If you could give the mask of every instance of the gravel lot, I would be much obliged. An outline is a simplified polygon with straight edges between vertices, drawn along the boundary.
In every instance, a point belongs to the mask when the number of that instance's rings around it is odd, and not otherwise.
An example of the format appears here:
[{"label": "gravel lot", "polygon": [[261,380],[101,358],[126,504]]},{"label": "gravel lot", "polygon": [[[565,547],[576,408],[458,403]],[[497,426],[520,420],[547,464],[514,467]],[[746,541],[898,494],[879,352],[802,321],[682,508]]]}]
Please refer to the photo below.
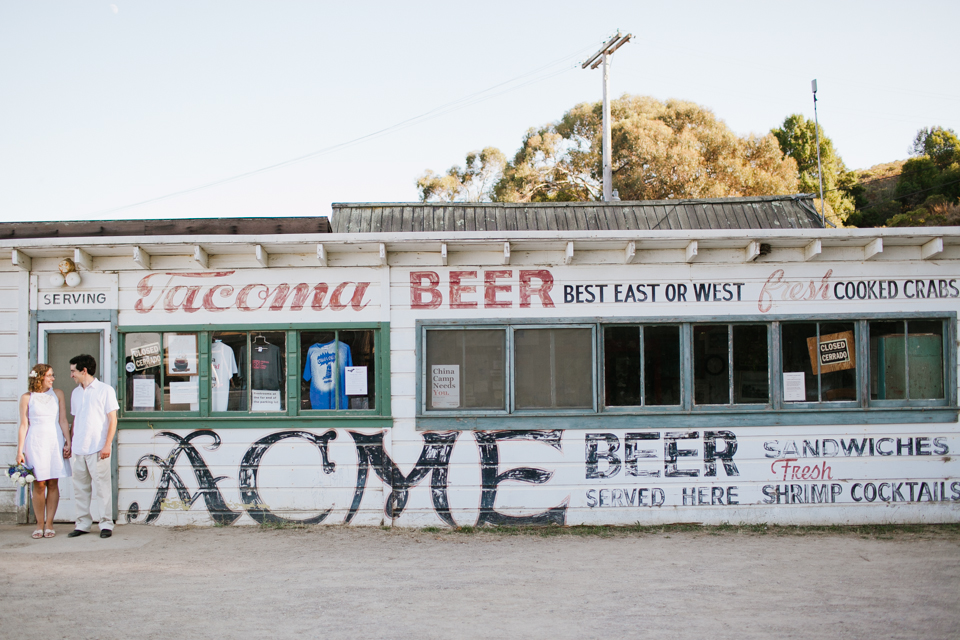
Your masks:
[{"label": "gravel lot", "polygon": [[1,585],[0,632],[4,637],[65,638],[203,638],[288,636],[338,638],[605,638],[628,637],[747,638],[960,638],[960,526],[880,527],[843,530],[669,527],[665,529],[566,531],[553,535],[507,531],[465,533],[436,530],[319,527],[284,529],[254,527],[167,528],[139,525],[118,526],[109,541],[94,534],[68,540],[69,525],[58,525],[56,539],[31,540],[32,526],[1,525],[0,534]]}]

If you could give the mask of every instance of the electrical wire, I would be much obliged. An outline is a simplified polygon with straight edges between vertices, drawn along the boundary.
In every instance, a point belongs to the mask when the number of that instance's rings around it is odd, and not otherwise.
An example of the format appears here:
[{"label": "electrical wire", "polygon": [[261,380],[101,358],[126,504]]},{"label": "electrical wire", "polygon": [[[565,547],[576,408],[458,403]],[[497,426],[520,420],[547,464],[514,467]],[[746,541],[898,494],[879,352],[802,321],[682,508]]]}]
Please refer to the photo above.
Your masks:
[{"label": "electrical wire", "polygon": [[[225,184],[322,156],[414,126],[426,121],[482,102],[564,74],[579,67],[579,63],[573,64],[537,77],[530,77],[580,56],[594,47],[592,45],[513,78],[447,103],[425,112],[374,132],[312,152],[257,169],[189,188],[129,204],[102,210],[87,214],[87,218],[115,212],[157,202]],[[511,86],[506,86],[528,78],[527,81]],[[491,92],[502,87],[507,87],[495,92]]]}]

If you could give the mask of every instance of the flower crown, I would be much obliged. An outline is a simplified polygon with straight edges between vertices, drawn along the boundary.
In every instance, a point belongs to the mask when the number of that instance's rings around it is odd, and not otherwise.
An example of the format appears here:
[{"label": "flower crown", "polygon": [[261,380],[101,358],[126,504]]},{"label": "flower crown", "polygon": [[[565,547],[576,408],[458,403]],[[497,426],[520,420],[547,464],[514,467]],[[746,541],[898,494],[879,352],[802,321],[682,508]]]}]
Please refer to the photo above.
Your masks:
[{"label": "flower crown", "polygon": [[32,371],[29,373],[29,377],[32,378],[36,378],[38,375],[36,371]]}]

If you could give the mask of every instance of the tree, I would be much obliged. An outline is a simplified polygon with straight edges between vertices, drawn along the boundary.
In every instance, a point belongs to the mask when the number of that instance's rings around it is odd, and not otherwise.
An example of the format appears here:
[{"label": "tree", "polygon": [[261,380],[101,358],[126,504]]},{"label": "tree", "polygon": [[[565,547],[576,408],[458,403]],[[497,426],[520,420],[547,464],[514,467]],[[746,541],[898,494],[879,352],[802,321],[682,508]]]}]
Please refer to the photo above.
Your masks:
[{"label": "tree", "polygon": [[936,126],[920,129],[917,134],[911,147],[912,155],[919,156],[927,155],[941,170],[949,167],[952,163],[960,161],[960,141],[953,130]]},{"label": "tree", "polygon": [[[623,200],[768,195],[796,192],[796,163],[783,155],[773,137],[737,136],[709,110],[693,103],[673,100],[662,102],[649,97],[626,95],[611,102],[613,186]],[[560,121],[527,132],[521,147],[494,188],[493,200],[517,202],[585,200],[598,200],[602,190],[602,168],[601,145],[602,127],[601,102],[579,104],[565,114]]]},{"label": "tree", "polygon": [[475,202],[489,201],[494,184],[501,178],[506,161],[504,154],[495,147],[488,147],[480,151],[469,152],[466,156],[464,167],[452,166],[445,175],[439,175],[427,170],[417,181],[421,202],[435,201],[448,202],[458,201]]},{"label": "tree", "polygon": [[[771,132],[776,138],[783,153],[796,161],[799,175],[799,185],[802,192],[819,194],[817,147],[817,125],[800,114],[794,114],[787,117],[780,128],[775,128]],[[823,171],[824,209],[825,215],[836,223],[845,221],[855,208],[855,197],[857,193],[855,174],[849,171],[836,151],[831,140],[820,126],[819,130],[820,150],[820,161]]]},{"label": "tree", "polygon": [[[960,141],[952,130],[936,126],[919,129],[909,149],[914,157],[902,163],[892,163],[883,167],[899,164],[899,170],[894,174],[865,180],[863,184],[875,192],[872,201],[859,204],[856,212],[850,216],[849,221],[856,226],[912,226],[955,225],[960,224]],[[886,187],[878,194],[874,184],[879,180],[887,184],[895,175],[897,184],[891,189]],[[871,172],[863,172],[869,178]]]}]

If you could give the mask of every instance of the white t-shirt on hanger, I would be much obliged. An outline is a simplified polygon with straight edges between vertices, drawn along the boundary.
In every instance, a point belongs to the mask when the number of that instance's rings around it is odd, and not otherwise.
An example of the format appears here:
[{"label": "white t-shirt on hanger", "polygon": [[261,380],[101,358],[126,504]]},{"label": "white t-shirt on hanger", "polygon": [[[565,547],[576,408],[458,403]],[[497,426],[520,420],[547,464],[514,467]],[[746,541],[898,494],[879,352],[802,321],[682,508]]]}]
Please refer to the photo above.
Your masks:
[{"label": "white t-shirt on hanger", "polygon": [[217,339],[211,347],[211,361],[212,365],[211,378],[211,411],[228,411],[230,380],[238,371],[237,363],[233,349]]}]

